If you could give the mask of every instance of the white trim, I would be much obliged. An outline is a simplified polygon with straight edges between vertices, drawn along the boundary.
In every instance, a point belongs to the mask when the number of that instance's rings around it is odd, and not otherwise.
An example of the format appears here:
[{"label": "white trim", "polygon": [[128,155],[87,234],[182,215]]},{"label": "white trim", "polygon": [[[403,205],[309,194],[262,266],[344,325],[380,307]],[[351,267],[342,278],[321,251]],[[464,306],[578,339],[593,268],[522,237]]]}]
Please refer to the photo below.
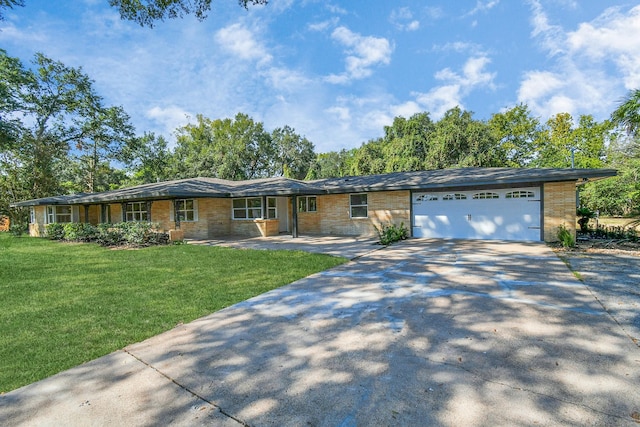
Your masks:
[{"label": "white trim", "polygon": [[[353,194],[349,194],[349,214],[351,219],[368,219],[368,194],[366,193],[351,193]],[[352,197],[354,196],[365,196],[366,200],[367,201],[363,204],[352,204]],[[366,215],[364,216],[353,216],[353,208],[363,208],[363,206],[366,210]]]},{"label": "white trim", "polygon": [[[232,212],[232,220],[247,221],[252,221],[256,219],[263,219],[263,214],[262,197],[246,197],[244,198],[233,198],[231,206]],[[260,200],[260,206],[249,206],[249,200]],[[236,211],[241,212],[243,210],[246,216],[241,218],[236,218]],[[244,207],[235,207],[234,205],[236,201],[244,201]],[[257,216],[252,215],[259,210],[260,214]]]}]

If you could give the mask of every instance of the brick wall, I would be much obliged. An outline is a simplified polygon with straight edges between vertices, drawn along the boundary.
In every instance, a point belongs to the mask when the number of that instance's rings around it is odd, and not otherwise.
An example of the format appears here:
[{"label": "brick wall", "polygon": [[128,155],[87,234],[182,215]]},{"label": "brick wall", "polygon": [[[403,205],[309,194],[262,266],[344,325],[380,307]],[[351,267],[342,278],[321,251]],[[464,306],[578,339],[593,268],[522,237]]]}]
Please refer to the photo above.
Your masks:
[{"label": "brick wall", "polygon": [[544,207],[543,211],[544,231],[544,240],[548,242],[553,242],[558,241],[557,235],[558,227],[563,225],[572,233],[575,239],[576,231],[576,187],[575,182],[546,183],[544,185]]},{"label": "brick wall", "polygon": [[10,221],[8,217],[4,216],[0,216],[0,232],[5,232],[9,230],[10,225]]},{"label": "brick wall", "polygon": [[318,212],[312,213],[298,213],[298,228],[300,234],[347,235],[357,235],[370,236],[377,235],[374,226],[391,223],[399,224],[403,221],[406,227],[410,227],[410,191],[384,191],[367,193],[368,218],[350,218],[350,199],[349,194],[342,194],[318,196],[317,201]]}]

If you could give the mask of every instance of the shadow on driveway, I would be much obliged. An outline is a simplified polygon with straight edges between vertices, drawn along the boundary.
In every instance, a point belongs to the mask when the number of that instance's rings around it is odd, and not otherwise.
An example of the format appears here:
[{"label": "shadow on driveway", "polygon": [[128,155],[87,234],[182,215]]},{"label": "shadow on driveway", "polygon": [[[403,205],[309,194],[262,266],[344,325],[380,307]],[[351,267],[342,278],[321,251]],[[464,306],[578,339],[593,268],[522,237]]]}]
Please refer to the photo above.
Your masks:
[{"label": "shadow on driveway", "polygon": [[364,255],[351,262],[259,296],[92,362],[0,397],[0,421],[4,424],[45,423],[54,419],[71,425],[112,423],[198,425],[354,426],[359,425],[630,425],[640,413],[640,350],[584,285],[575,278],[560,259],[545,245],[501,242],[412,240]]}]

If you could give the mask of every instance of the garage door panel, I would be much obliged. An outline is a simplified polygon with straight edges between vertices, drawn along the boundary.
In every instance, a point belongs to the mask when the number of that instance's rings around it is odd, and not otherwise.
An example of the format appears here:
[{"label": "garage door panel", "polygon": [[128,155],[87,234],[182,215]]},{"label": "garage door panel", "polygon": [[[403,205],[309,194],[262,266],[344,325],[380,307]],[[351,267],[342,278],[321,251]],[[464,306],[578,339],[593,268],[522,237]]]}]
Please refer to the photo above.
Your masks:
[{"label": "garage door panel", "polygon": [[413,199],[413,236],[418,237],[485,239],[540,241],[540,200],[538,188],[523,188],[521,189],[506,189],[486,191],[470,191],[415,193]]}]

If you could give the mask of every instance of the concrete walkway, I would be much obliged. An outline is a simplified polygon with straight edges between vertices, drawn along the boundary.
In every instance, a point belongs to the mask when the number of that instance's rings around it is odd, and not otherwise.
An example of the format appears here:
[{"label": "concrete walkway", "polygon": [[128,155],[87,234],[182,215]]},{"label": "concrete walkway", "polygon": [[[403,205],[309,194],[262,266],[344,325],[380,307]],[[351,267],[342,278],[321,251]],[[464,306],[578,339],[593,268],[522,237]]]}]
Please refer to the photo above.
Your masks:
[{"label": "concrete walkway", "polygon": [[0,397],[0,425],[142,425],[301,426],[414,425],[470,426],[503,425],[633,425],[640,415],[640,348],[554,253],[544,245],[497,242],[413,240],[368,253],[351,262],[259,296],[104,357]]}]

